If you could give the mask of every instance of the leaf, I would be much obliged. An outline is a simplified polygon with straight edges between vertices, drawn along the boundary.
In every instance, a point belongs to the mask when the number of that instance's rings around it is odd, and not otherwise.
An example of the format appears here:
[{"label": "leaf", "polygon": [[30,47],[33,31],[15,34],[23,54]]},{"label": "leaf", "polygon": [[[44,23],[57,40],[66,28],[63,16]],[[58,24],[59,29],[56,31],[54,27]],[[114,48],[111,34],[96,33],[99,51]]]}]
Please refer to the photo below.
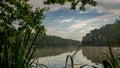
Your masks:
[{"label": "leaf", "polygon": [[74,62],[72,56],[68,55],[67,54],[66,61],[65,68],[67,68],[67,64],[70,57],[71,64],[71,68],[74,68]]}]

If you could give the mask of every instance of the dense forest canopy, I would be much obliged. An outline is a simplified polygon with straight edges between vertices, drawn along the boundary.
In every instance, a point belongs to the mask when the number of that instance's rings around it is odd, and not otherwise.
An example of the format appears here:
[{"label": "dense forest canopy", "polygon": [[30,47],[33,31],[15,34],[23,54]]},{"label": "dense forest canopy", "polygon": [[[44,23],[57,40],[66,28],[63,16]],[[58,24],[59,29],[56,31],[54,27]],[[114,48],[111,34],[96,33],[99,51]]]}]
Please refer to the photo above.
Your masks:
[{"label": "dense forest canopy", "polygon": [[[80,45],[80,41],[77,41],[75,40],[62,38],[57,36],[45,35],[45,37],[44,35],[42,39],[38,38],[37,39],[34,45],[38,45],[38,47],[47,48],[51,48],[60,47],[64,47],[73,46]],[[30,43],[33,39],[33,38],[35,35],[33,32],[32,35],[30,39]]]},{"label": "dense forest canopy", "polygon": [[110,24],[106,24],[108,25],[103,26],[99,29],[95,29],[90,32],[91,33],[85,34],[87,35],[83,37],[82,42],[83,45],[98,45],[102,46],[107,45],[112,45],[113,46],[120,45],[120,20],[118,19],[114,22],[116,23]]}]

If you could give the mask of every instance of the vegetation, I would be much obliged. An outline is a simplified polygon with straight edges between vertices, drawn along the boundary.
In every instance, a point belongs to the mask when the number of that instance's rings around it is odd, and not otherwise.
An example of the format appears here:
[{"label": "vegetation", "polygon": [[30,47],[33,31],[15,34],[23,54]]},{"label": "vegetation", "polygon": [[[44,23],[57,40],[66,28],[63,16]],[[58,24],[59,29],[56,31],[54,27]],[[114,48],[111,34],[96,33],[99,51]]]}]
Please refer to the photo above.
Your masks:
[{"label": "vegetation", "polygon": [[[41,9],[37,9],[33,11],[31,6],[27,3],[27,0],[4,0],[0,1],[0,68],[30,68],[33,61],[31,63],[31,60],[34,56],[35,47],[33,50],[33,45],[37,37],[38,36],[42,37],[44,35],[45,31],[45,30],[42,24],[42,19],[44,19],[44,14],[42,13],[46,10],[45,8]],[[28,42],[30,37],[33,30],[34,30],[36,34],[31,44]],[[26,50],[27,48],[27,52]]]},{"label": "vegetation", "polygon": [[[66,60],[65,67],[63,68],[74,68],[74,64],[75,66],[74,61],[74,57],[80,49],[80,46],[75,52],[73,55],[67,55]],[[96,66],[85,64],[86,65],[79,66],[79,68],[83,68],[89,66],[94,68],[98,68]],[[68,63],[71,62],[70,64]],[[77,64],[80,65],[82,64]],[[69,60],[70,60],[70,61],[69,62]]]},{"label": "vegetation", "polygon": [[[78,6],[80,10],[85,11],[86,10],[85,6],[88,5],[96,6],[97,4],[95,0],[48,0],[43,2],[45,3],[43,4],[48,4],[46,5],[53,4],[59,4],[63,5],[67,2],[71,3],[71,10],[75,10],[77,6]],[[81,3],[81,5],[78,4]]]},{"label": "vegetation", "polygon": [[85,36],[83,37],[82,44],[85,45],[97,45],[95,46],[99,45],[98,46],[110,45],[115,46],[116,45],[120,45],[120,20],[118,19],[117,19],[114,24],[108,24],[104,26],[99,29],[95,29],[93,30]]},{"label": "vegetation", "polygon": [[[103,67],[106,68],[120,68],[120,57],[114,55],[114,53],[112,51],[111,47],[109,45],[108,48],[109,52],[107,53],[103,53],[106,55],[107,59],[105,60],[103,60]],[[65,68],[74,68],[74,61],[73,57],[76,55],[79,50],[80,49],[76,50],[76,51],[73,55],[69,55],[66,57],[66,61]],[[83,68],[89,66],[91,66],[93,68],[98,68],[96,66],[90,65],[83,65],[78,68]],[[68,60],[71,60],[69,62],[71,62],[69,65],[68,62]]]},{"label": "vegetation", "polygon": [[105,53],[107,58],[109,59],[103,61],[103,64],[104,68],[120,68],[120,57],[117,57],[114,55],[110,46],[108,46],[109,50],[109,54],[107,54]]},{"label": "vegetation", "polygon": [[[40,47],[40,48],[56,48],[56,47],[68,47],[68,46],[76,46],[76,45],[80,45],[80,41],[72,40],[72,39],[64,39],[65,38],[57,37],[57,36],[46,35],[41,39],[41,42],[39,38],[38,39],[36,39],[36,41],[34,45],[37,45],[38,46],[38,48]],[[33,38],[35,35],[33,32],[31,38],[30,38],[30,42],[33,40]],[[37,44],[39,42],[39,44]],[[39,41],[40,41],[40,42]]]}]

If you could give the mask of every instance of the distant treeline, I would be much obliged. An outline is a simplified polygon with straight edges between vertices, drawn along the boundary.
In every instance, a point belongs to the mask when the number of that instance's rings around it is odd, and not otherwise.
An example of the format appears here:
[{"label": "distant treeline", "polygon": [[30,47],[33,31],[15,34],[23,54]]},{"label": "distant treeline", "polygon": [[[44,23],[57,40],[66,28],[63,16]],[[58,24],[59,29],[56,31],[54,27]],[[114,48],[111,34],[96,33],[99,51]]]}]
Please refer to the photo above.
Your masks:
[{"label": "distant treeline", "polygon": [[107,45],[112,45],[113,46],[120,45],[120,20],[117,19],[114,24],[108,24],[104,26],[103,26],[99,29],[95,29],[90,32],[91,33],[85,34],[87,35],[83,37],[82,42],[83,45],[98,45],[102,46]]},{"label": "distant treeline", "polygon": [[[57,36],[45,35],[42,39],[38,37],[35,43],[35,45],[38,45],[38,47],[48,48],[53,47],[53,48],[56,47],[61,47],[74,46],[82,44],[79,42],[81,41],[78,41],[70,39],[65,39]],[[30,40],[31,41],[34,39],[32,37],[36,36],[35,35],[33,32],[31,37]]]}]

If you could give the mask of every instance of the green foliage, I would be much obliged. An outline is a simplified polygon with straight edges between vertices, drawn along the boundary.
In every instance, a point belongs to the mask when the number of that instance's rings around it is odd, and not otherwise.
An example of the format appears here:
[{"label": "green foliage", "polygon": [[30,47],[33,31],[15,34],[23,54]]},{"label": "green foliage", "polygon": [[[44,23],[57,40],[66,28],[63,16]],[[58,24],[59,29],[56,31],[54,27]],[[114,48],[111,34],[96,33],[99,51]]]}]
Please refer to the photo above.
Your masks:
[{"label": "green foliage", "polygon": [[108,59],[109,60],[104,60],[103,63],[104,68],[120,68],[120,57],[115,57],[115,56],[112,51],[111,47],[110,46],[108,47],[109,49],[110,54],[105,54]]},{"label": "green foliage", "polygon": [[[45,36],[43,37],[43,41],[41,41],[41,45],[43,45],[46,44],[48,47],[69,47],[69,46],[76,46],[76,45],[80,45],[80,41],[72,40],[72,39],[64,39],[65,38],[57,37],[57,36]],[[43,43],[46,42],[46,43]],[[44,42],[43,42],[44,41]]]},{"label": "green foliage", "polygon": [[71,55],[67,55],[66,60],[65,68],[69,67],[68,66],[67,64],[70,57],[70,63],[71,61],[70,68],[74,68],[74,66],[73,57]]},{"label": "green foliage", "polygon": [[112,45],[120,45],[120,20],[118,20],[120,19],[116,20],[114,24],[108,24],[104,26],[99,29],[95,29],[93,30],[85,36],[84,36],[82,41],[83,45],[102,45],[100,46],[105,45],[109,45],[107,44]]},{"label": "green foliage", "polygon": [[[0,39],[0,68],[27,68],[31,67],[31,64],[35,61],[31,61],[31,60],[34,56],[34,53],[37,46],[33,47],[33,45],[39,35],[41,37],[45,34],[45,30],[43,25],[42,24],[42,19],[44,19],[44,14],[43,14],[45,10],[48,10],[45,8],[41,9],[37,9],[33,11],[31,6],[26,2],[28,0],[3,0],[1,1],[0,2]],[[34,30],[35,34],[35,36],[31,43],[29,43],[29,39],[33,30]]]},{"label": "green foliage", "polygon": [[[62,47],[75,46],[80,45],[80,41],[73,40],[69,39],[65,39],[60,37],[54,36],[46,35],[42,38],[41,42],[39,38],[37,39],[34,45],[38,45],[38,47],[44,48],[42,47],[46,48],[49,48]],[[30,43],[33,39],[33,38],[35,35],[36,34],[32,33],[30,39]],[[39,44],[36,43],[40,42],[39,43]]]},{"label": "green foliage", "polygon": [[[74,55],[67,55],[66,60],[65,67],[63,68],[74,68],[74,64],[75,66],[74,61],[74,57],[80,49],[80,47],[78,47],[78,49],[72,54]],[[94,68],[98,68],[97,67],[92,65],[86,65],[88,64],[84,65],[83,65],[78,68],[83,68],[89,66]],[[71,64],[68,63],[71,62]],[[70,58],[70,62],[69,60]],[[79,65],[81,65],[80,63]]]},{"label": "green foliage", "polygon": [[43,2],[45,3],[43,4],[49,4],[47,5],[52,4],[59,4],[63,5],[67,2],[70,2],[71,4],[71,10],[75,10],[79,3],[81,3],[81,5],[79,7],[80,10],[85,11],[86,10],[85,6],[88,4],[89,5],[96,6],[97,2],[96,4],[96,1],[92,0],[48,0]]}]

